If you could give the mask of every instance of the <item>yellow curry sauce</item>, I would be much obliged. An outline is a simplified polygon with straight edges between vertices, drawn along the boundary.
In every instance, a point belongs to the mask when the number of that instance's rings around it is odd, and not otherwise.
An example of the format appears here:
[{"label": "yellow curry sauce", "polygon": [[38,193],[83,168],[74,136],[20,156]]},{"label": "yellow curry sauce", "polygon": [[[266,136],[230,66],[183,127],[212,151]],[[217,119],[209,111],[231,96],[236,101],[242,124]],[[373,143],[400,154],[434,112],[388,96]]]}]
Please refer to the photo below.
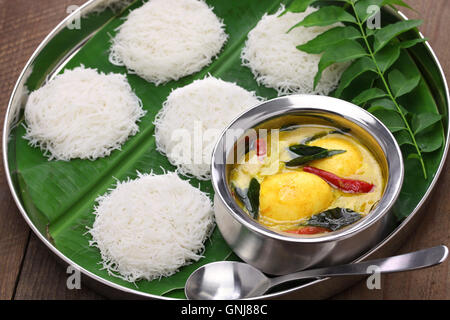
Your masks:
[{"label": "yellow curry sauce", "polygon": [[[385,185],[382,169],[375,157],[365,146],[349,133],[345,133],[334,128],[317,125],[302,125],[290,130],[277,132],[278,137],[272,137],[271,132],[257,143],[267,145],[262,152],[255,146],[251,147],[247,154],[232,168],[230,175],[230,182],[235,191],[240,190],[248,190],[252,179],[256,179],[259,184],[259,209],[254,215],[258,222],[277,231],[286,231],[294,233],[301,227],[307,225],[313,216],[334,208],[341,208],[355,212],[362,217],[368,214],[377,202],[381,199]],[[310,147],[318,147],[329,150],[340,150],[341,153],[317,160],[313,160],[298,166],[288,166],[287,163],[298,156],[288,148],[300,144]],[[356,180],[373,185],[369,192],[349,192],[341,189],[319,175],[305,171],[306,166],[322,170],[348,180]],[[249,214],[243,200],[234,193],[237,203]],[[311,233],[321,233],[325,231],[334,231],[323,228]]]}]

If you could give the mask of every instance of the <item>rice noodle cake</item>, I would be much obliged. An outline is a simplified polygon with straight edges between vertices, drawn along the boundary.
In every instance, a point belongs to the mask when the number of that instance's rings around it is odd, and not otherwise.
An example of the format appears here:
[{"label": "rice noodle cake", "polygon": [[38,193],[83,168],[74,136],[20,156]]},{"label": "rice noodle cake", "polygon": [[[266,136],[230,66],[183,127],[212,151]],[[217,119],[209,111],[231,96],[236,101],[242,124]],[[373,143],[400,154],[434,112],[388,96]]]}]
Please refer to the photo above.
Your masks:
[{"label": "rice noodle cake", "polygon": [[313,87],[314,79],[321,56],[317,54],[311,54],[298,50],[297,46],[305,43],[331,28],[342,25],[338,24],[322,27],[297,27],[288,32],[287,31],[317,9],[309,6],[306,11],[302,13],[287,12],[280,16],[284,10],[282,6],[277,12],[271,15],[266,13],[257,24],[255,28],[250,31],[244,48],[241,53],[242,64],[250,68],[258,83],[277,90],[279,95],[292,93],[315,94],[326,95],[336,87],[344,70],[349,65],[345,63],[334,64],[325,69],[321,79],[316,88]]},{"label": "rice noodle cake", "polygon": [[24,138],[30,141],[31,146],[39,146],[50,159],[67,161],[74,158],[94,160],[98,158],[107,156],[114,150],[119,149],[129,136],[135,135],[139,130],[137,123],[146,113],[142,108],[141,100],[136,96],[128,83],[125,75],[112,73],[108,74],[100,73],[95,69],[85,68],[81,66],[58,75],[39,89],[30,94],[25,109],[26,134]]},{"label": "rice noodle cake", "polygon": [[117,183],[116,187],[97,199],[98,204],[94,209],[95,221],[89,232],[92,237],[90,245],[98,248],[101,254],[103,267],[110,274],[130,282],[134,282],[141,279],[151,280],[169,276],[177,272],[179,268],[201,258],[204,250],[204,242],[210,234],[214,226],[213,214],[211,201],[207,194],[192,186],[189,182],[178,177],[177,173],[167,173],[162,175],[146,174],[139,174],[137,179]]},{"label": "rice noodle cake", "polygon": [[242,112],[255,105],[260,101],[254,92],[250,92],[235,84],[212,77],[208,77],[201,80],[197,80],[186,86],[172,91],[163,105],[155,120],[155,134],[157,149],[168,157],[170,163],[177,167],[181,174],[195,177],[202,180],[210,179],[210,170],[212,151],[221,133],[231,121]]},{"label": "rice noodle cake", "polygon": [[126,66],[129,71],[135,73],[146,80],[158,85],[183,77],[196,72],[211,63],[212,59],[217,56],[228,37],[224,30],[225,26],[204,1],[196,0],[150,0],[141,7],[132,11],[128,16],[126,21],[117,29],[118,33],[113,40],[110,50],[110,60],[113,64]]}]

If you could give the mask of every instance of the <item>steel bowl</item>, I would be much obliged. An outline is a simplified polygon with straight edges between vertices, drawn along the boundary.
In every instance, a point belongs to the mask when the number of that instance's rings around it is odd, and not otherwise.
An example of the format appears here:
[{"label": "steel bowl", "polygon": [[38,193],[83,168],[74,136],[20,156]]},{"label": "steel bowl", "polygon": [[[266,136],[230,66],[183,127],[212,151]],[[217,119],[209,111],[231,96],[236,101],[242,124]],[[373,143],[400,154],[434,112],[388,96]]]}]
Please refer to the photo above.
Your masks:
[{"label": "steel bowl", "polygon": [[[264,102],[242,114],[232,122],[222,134],[214,149],[212,161],[212,183],[215,191],[214,208],[217,224],[223,236],[232,249],[241,259],[268,274],[281,275],[316,266],[322,266],[350,262],[374,246],[391,231],[395,222],[391,209],[400,192],[403,180],[404,169],[401,151],[395,139],[385,125],[365,110],[351,103],[331,97],[308,95],[292,95]],[[353,135],[369,148],[379,161],[385,175],[385,188],[382,198],[372,211],[362,219],[347,228],[316,236],[291,236],[268,229],[253,219],[237,204],[232,195],[229,180],[229,174],[236,160],[240,158],[245,151],[239,154],[239,150],[246,150],[242,146],[255,129],[278,129],[284,125],[299,123],[308,123],[308,120],[337,127],[350,128]]]}]

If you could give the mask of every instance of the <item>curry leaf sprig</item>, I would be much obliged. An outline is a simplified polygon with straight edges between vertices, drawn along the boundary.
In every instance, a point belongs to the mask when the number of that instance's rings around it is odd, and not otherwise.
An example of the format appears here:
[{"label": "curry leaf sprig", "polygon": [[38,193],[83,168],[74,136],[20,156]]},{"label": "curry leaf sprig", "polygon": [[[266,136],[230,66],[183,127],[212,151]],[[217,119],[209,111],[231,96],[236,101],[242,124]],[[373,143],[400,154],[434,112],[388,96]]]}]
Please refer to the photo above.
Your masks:
[{"label": "curry leaf sprig", "polygon": [[[344,6],[327,5],[310,14],[291,28],[321,26],[327,26],[339,23],[341,25],[332,28],[306,43],[298,46],[299,50],[312,54],[322,54],[318,67],[318,71],[314,79],[314,87],[318,84],[325,69],[334,63],[350,63],[349,67],[343,73],[335,93],[336,97],[340,98],[352,82],[370,74],[370,86],[364,88],[351,98],[353,103],[366,108],[377,116],[394,134],[400,146],[410,145],[414,151],[409,152],[408,158],[417,159],[420,163],[424,178],[428,179],[423,154],[437,150],[442,145],[438,143],[429,144],[426,133],[433,125],[441,120],[441,115],[433,113],[412,114],[399,102],[399,98],[412,92],[419,84],[421,80],[420,73],[410,78],[395,67],[395,63],[401,56],[402,51],[426,40],[421,38],[404,41],[400,41],[397,37],[405,32],[418,27],[423,22],[419,20],[406,20],[386,25],[378,29],[371,29],[365,26],[366,22],[373,14],[368,10],[369,6],[398,5],[410,8],[406,3],[400,0],[336,0]],[[310,4],[322,2],[318,0],[295,0],[287,7],[286,11],[297,12],[304,12]]]}]

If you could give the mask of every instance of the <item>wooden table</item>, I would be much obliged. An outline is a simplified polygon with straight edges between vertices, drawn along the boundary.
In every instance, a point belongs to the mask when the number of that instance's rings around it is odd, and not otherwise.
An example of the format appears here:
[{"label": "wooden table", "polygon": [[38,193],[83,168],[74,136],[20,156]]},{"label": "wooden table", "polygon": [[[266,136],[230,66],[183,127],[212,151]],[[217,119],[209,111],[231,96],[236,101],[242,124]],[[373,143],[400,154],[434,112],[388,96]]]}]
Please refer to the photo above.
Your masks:
[{"label": "wooden table", "polygon": [[[8,189],[2,164],[0,171],[0,299],[104,299],[96,293],[85,286],[78,290],[67,290],[66,285],[67,275],[51,253],[30,230],[17,209]],[[24,65],[35,49],[48,33],[67,15],[66,10],[68,6],[82,4],[86,0],[0,0],[0,118],[3,119],[11,91]],[[333,299],[450,299],[450,265],[448,261],[440,266],[424,270],[382,276],[381,290],[368,290],[364,281],[336,295]],[[404,245],[399,252],[406,252],[440,244],[445,244],[450,247],[450,203],[448,199],[450,187],[449,161],[448,160],[437,189],[431,200],[431,206],[423,223]],[[448,44],[450,39],[448,25],[450,18],[450,3],[446,0],[411,0],[407,1],[417,12],[403,10],[410,18],[420,18],[425,21],[420,30],[427,36],[448,76],[450,72],[450,55]]]}]

